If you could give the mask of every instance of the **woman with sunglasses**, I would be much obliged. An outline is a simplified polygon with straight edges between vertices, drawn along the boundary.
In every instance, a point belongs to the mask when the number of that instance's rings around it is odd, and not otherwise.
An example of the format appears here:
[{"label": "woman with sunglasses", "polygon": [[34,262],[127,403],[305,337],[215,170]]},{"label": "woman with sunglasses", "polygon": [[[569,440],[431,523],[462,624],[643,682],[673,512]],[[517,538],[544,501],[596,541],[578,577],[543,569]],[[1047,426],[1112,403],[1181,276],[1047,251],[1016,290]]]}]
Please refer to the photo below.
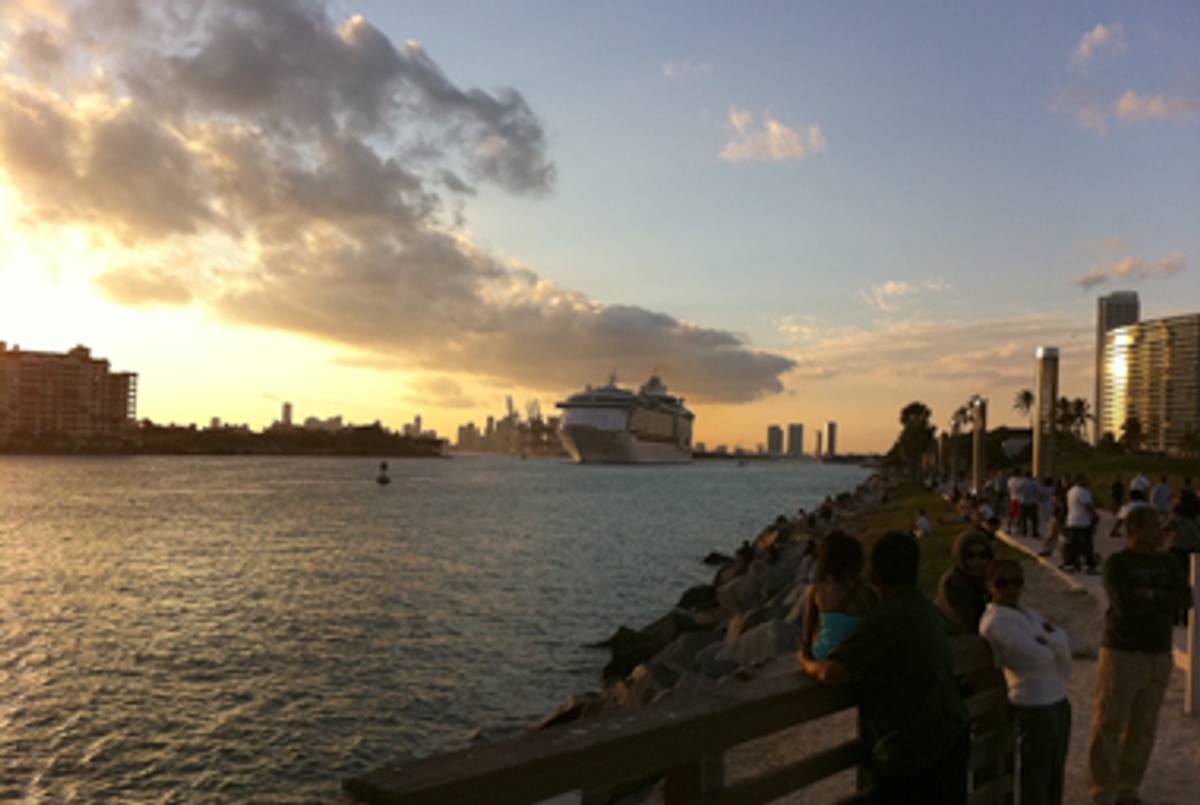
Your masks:
[{"label": "woman with sunglasses", "polygon": [[991,598],[980,624],[980,633],[988,642],[1006,678],[1009,700],[1015,710],[1019,734],[1020,776],[1020,805],[1059,805],[1063,802],[1065,764],[1070,736],[1071,712],[1066,686],[1070,671],[1070,646],[1066,634],[1046,621],[1035,611],[1019,604],[1024,582],[1021,566],[1012,559],[998,559],[990,562],[985,573]]},{"label": "woman with sunglasses", "polygon": [[955,564],[945,572],[939,582],[936,604],[947,622],[947,627],[951,634],[976,634],[988,600],[985,576],[986,567],[993,556],[991,541],[987,534],[975,529],[970,529],[958,535],[952,547]]}]

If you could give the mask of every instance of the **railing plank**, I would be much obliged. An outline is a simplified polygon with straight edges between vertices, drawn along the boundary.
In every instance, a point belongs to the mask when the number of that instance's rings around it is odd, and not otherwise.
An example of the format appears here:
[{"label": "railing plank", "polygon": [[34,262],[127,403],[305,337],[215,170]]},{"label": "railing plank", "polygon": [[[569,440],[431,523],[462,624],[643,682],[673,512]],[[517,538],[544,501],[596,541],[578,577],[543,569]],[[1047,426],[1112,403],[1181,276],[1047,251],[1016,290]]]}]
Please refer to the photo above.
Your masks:
[{"label": "railing plank", "polygon": [[688,805],[753,805],[757,803],[766,803],[858,765],[864,759],[860,741],[852,740],[812,755],[800,761],[726,788],[720,792],[696,799]]},{"label": "railing plank", "polygon": [[[485,800],[498,805],[522,805],[569,791],[603,791],[621,783],[666,774],[672,800],[727,804],[769,801],[861,763],[862,752],[857,741],[846,742],[759,777],[720,789],[719,760],[728,748],[854,706],[849,688],[823,688],[798,672],[784,676],[727,683],[706,694],[677,694],[638,710],[618,712],[483,746],[416,761],[392,764],[344,782],[344,790],[359,802],[416,805],[466,805]],[[985,642],[974,635],[950,639],[955,673],[972,679],[978,692],[966,702],[976,728],[996,728],[973,740],[970,765],[980,786],[971,798],[990,792],[1001,798],[1012,791],[1011,764],[1006,770],[1000,761],[1014,752],[1015,737],[1001,679]],[[990,780],[989,772],[1001,775]]]},{"label": "railing plank", "polygon": [[1014,723],[1009,722],[989,732],[983,734],[972,739],[969,766],[970,771],[975,771],[990,766],[994,768],[999,761],[1015,752],[1016,728]]},{"label": "railing plank", "polygon": [[999,709],[1007,708],[1007,692],[1005,687],[998,686],[985,690],[970,697],[965,701],[970,719],[974,721]]},{"label": "railing plank", "polygon": [[534,801],[569,790],[597,788],[689,763],[699,756],[720,754],[728,747],[854,706],[849,691],[830,691],[797,672],[780,677],[732,683],[706,695],[677,695],[636,711],[616,713],[482,747],[468,749],[397,766],[390,765],[344,782],[345,790],[366,803],[404,802],[408,805],[440,804],[485,790],[496,805]]}]

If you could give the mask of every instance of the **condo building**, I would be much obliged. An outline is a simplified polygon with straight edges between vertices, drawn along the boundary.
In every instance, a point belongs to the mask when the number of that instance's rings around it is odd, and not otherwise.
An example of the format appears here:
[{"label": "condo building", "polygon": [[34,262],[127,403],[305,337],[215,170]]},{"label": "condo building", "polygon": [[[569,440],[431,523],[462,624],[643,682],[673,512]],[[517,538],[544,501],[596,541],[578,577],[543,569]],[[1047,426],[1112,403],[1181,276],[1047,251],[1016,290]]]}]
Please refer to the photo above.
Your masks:
[{"label": "condo building", "polygon": [[1099,432],[1121,438],[1128,420],[1136,420],[1141,428],[1141,449],[1178,454],[1188,449],[1187,441],[1200,433],[1200,313],[1196,313],[1134,323],[1109,329],[1104,335],[1098,376],[1100,404],[1096,412]]},{"label": "condo building", "polygon": [[767,449],[771,456],[779,456],[783,455],[784,441],[783,429],[778,425],[769,425],[767,433]]},{"label": "condo building", "polygon": [[803,455],[804,443],[804,425],[801,423],[792,423],[788,425],[787,440],[787,456],[794,458],[798,458]]},{"label": "condo building", "polygon": [[828,421],[827,426],[826,451],[826,456],[833,457],[837,455],[837,446],[838,426],[835,421]]},{"label": "condo building", "polygon": [[1105,430],[1101,425],[1100,412],[1106,407],[1103,357],[1105,346],[1105,337],[1113,329],[1136,323],[1140,320],[1140,304],[1138,294],[1132,291],[1118,291],[1098,298],[1097,303],[1097,311],[1095,391],[1093,401],[1093,412],[1096,417],[1094,439],[1097,444]]},{"label": "condo building", "polygon": [[135,426],[137,374],[127,372],[113,373],[107,360],[94,358],[87,347],[78,346],[66,353],[27,351],[0,341],[0,440],[19,435],[32,438],[53,434],[76,439],[119,435]]}]

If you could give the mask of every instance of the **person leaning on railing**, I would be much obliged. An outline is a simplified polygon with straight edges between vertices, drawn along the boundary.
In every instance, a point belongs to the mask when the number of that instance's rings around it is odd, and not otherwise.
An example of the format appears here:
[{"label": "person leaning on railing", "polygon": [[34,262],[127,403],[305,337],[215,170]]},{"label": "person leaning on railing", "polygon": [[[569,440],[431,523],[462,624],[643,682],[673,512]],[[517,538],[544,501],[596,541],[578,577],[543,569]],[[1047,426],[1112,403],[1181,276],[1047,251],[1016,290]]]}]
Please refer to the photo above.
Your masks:
[{"label": "person leaning on railing", "polygon": [[967,801],[967,766],[970,749],[967,711],[953,675],[949,645],[944,622],[937,608],[917,589],[920,548],[912,534],[893,531],[878,538],[871,550],[871,577],[883,601],[864,615],[855,631],[823,661],[799,653],[799,662],[804,671],[822,684],[834,686],[854,684],[859,704],[859,728],[872,780],[870,801],[879,805],[918,803],[925,805],[961,805]]}]

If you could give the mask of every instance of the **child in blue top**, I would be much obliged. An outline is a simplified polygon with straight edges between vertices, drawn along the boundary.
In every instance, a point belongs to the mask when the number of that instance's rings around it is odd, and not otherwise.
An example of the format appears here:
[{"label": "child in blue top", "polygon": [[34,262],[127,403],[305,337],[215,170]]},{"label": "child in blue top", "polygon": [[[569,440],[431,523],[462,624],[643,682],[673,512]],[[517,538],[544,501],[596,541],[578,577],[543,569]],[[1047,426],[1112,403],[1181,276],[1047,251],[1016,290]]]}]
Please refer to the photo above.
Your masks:
[{"label": "child in blue top", "polygon": [[862,577],[864,565],[864,551],[860,541],[840,531],[832,531],[822,542],[818,551],[815,580],[807,592],[801,649],[805,656],[825,660],[831,651],[854,632],[863,615],[878,603],[878,594]]}]

